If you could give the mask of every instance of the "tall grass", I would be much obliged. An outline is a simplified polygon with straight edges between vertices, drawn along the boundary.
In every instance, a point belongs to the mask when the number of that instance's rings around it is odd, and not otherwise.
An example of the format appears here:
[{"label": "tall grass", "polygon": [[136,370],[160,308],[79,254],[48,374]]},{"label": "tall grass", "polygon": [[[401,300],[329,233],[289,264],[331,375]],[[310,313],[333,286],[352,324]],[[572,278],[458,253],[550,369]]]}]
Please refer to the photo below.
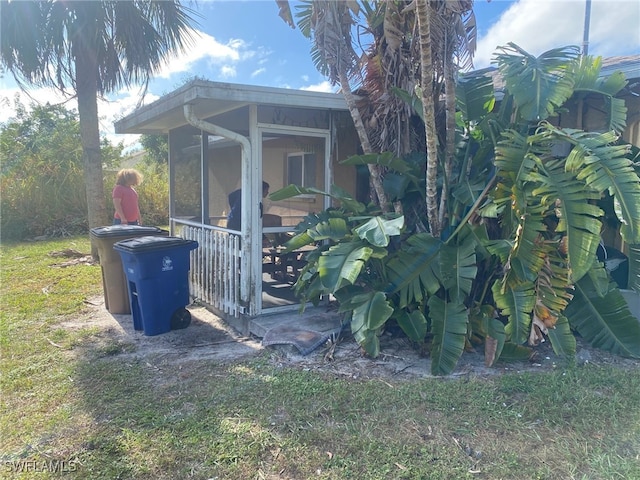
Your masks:
[{"label": "tall grass", "polygon": [[[22,167],[2,174],[0,178],[0,187],[2,192],[0,236],[3,241],[24,239],[42,236],[57,237],[88,233],[87,204],[81,161],[75,156],[71,155],[56,162],[47,161],[43,162],[36,157],[26,160]],[[144,182],[138,189],[141,210],[144,223],[148,225],[166,225],[168,221],[168,169],[166,164],[149,163],[143,162],[135,167],[144,173]],[[105,171],[105,200],[110,218],[114,215],[111,194],[115,180],[115,171]]]}]

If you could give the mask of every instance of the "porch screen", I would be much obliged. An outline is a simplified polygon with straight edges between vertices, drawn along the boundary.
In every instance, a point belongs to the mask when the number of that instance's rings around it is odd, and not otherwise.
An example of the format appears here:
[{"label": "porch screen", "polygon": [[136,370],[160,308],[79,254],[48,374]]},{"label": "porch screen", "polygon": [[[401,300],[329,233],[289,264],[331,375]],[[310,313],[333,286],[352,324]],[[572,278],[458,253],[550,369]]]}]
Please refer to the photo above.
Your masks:
[{"label": "porch screen", "polygon": [[172,211],[172,217],[187,220],[200,221],[202,216],[201,189],[201,136],[199,131],[189,127],[184,127],[170,132],[169,139],[171,170],[170,182]]}]

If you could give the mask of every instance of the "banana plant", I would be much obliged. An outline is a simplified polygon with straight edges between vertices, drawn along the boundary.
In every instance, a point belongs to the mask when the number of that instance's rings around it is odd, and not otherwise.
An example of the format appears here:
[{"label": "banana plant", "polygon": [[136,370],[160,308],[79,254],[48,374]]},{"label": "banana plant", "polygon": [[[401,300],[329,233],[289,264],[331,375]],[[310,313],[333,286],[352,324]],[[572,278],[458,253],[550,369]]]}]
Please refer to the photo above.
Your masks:
[{"label": "banana plant", "polygon": [[[388,322],[396,322],[412,341],[423,342],[429,338],[432,374],[451,374],[465,349],[483,345],[487,366],[500,359],[528,357],[537,344],[548,339],[557,355],[574,356],[576,331],[597,347],[640,358],[640,327],[596,255],[604,215],[597,202],[604,195],[612,196],[622,226],[621,235],[630,246],[631,288],[637,288],[640,271],[640,178],[630,158],[630,147],[619,142],[619,130],[624,127],[626,110],[614,95],[626,84],[618,74],[611,79],[600,79],[598,60],[580,58],[573,47],[555,49],[535,57],[511,43],[496,58],[507,90],[498,108],[486,77],[474,74],[459,81],[456,163],[449,176],[441,180],[449,183],[448,223],[437,238],[420,226],[428,224],[424,214],[407,223],[403,217],[382,214],[373,207],[358,203],[345,192],[334,188],[330,193],[337,207],[305,218],[287,246],[292,249],[311,243],[318,244],[294,287],[305,301],[333,293],[360,346],[371,356],[379,355],[379,336]],[[376,164],[388,171],[384,184],[390,199],[403,202],[403,211],[408,213],[410,204],[424,207],[423,186],[418,153],[401,159],[387,153],[351,157],[346,164]],[[558,112],[578,107],[598,95],[608,107],[604,132],[592,133],[558,121]],[[309,191],[291,185],[271,197],[282,198]],[[558,145],[563,145],[568,153],[558,155]]]}]

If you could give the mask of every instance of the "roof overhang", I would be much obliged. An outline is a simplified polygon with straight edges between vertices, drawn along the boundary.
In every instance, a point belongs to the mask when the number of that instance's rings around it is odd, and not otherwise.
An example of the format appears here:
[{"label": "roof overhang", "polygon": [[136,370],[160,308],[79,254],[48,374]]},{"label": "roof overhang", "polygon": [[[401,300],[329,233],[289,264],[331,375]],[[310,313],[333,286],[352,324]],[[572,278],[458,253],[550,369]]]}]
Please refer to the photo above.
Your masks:
[{"label": "roof overhang", "polygon": [[119,134],[152,134],[167,133],[171,130],[187,124],[184,113],[184,105],[189,104],[193,106],[194,112],[199,118],[207,118],[251,104],[264,105],[275,105],[284,107],[315,108],[325,110],[349,110],[342,95],[329,93],[216,82],[201,80],[195,80],[147,105],[137,109],[132,113],[114,123],[115,132]]}]

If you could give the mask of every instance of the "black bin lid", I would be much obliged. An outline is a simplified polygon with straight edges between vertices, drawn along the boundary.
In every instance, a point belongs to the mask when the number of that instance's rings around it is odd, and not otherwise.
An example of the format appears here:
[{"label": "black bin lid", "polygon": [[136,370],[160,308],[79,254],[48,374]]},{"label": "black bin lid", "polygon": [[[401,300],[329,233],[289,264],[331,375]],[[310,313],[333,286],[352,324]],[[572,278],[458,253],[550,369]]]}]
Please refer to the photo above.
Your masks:
[{"label": "black bin lid", "polygon": [[168,231],[159,228],[154,226],[126,225],[108,225],[110,226],[95,227],[90,230],[91,235],[98,238],[115,237],[130,237],[131,235],[142,236],[156,233],[160,233],[168,235]]},{"label": "black bin lid", "polygon": [[114,244],[113,248],[116,250],[132,253],[139,253],[159,250],[172,249],[177,247],[193,249],[198,248],[198,242],[193,240],[187,240],[179,237],[161,236],[144,236],[120,241]]}]

